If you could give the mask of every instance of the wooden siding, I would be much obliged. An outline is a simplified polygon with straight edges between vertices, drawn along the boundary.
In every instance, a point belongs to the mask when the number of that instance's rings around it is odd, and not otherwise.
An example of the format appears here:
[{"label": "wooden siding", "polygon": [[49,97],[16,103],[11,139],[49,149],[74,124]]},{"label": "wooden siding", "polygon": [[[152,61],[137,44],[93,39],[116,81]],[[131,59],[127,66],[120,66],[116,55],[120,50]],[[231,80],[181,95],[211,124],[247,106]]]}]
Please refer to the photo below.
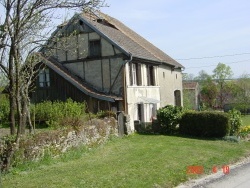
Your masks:
[{"label": "wooden siding", "polygon": [[39,85],[39,81],[37,78],[36,83],[36,88],[34,93],[33,91],[31,98],[33,103],[37,103],[48,100],[51,101],[65,101],[69,98],[70,98],[75,101],[80,102],[86,102],[88,108],[87,110],[91,112],[95,113],[101,110],[111,110],[112,107],[116,107],[118,111],[119,110],[123,110],[124,109],[119,109],[118,102],[112,103],[105,101],[99,100],[95,98],[89,96],[85,94],[78,89],[66,80],[51,69],[49,69],[50,77],[50,87],[40,87]]}]

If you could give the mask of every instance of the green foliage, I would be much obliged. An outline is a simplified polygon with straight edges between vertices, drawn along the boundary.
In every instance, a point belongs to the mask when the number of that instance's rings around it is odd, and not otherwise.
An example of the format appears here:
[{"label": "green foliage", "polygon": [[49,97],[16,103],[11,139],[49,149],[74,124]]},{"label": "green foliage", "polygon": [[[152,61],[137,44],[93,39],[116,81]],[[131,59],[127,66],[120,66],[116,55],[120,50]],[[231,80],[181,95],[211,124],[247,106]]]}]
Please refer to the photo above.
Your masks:
[{"label": "green foliage", "polygon": [[159,109],[157,112],[157,116],[158,124],[160,127],[160,132],[169,134],[173,134],[176,130],[177,125],[178,125],[181,118],[182,112],[182,107],[175,106],[169,105],[168,105],[164,107]]},{"label": "green foliage", "polygon": [[232,77],[233,73],[230,67],[222,63],[219,63],[215,69],[213,71],[213,78],[216,80],[218,89],[219,96],[218,94],[219,100],[219,106],[222,107],[225,103],[225,102],[228,98],[230,92],[231,94],[230,84],[226,83],[226,79],[230,79]]},{"label": "green foliage", "polygon": [[190,110],[195,109],[195,97],[196,97],[194,92],[192,92],[189,90],[183,90],[183,104],[184,108]]},{"label": "green foliage", "polygon": [[0,123],[3,123],[8,121],[8,118],[10,109],[9,104],[9,99],[8,101],[7,96],[3,95],[0,95]]},{"label": "green foliage", "polygon": [[202,86],[201,93],[200,91],[201,95],[201,98],[204,105],[211,108],[212,106],[213,108],[216,99],[217,93],[218,93],[216,85],[212,80],[211,78],[207,78],[207,80],[204,80]]},{"label": "green foliage", "polygon": [[222,63],[218,63],[217,67],[213,70],[213,78],[217,79],[218,83],[226,81],[224,80],[227,79],[228,79],[232,77],[233,73],[229,65],[228,67],[227,65]]},{"label": "green foliage", "polygon": [[116,116],[115,112],[109,111],[99,111],[96,115],[97,119],[98,118],[113,117],[116,118]]},{"label": "green foliage", "polygon": [[78,120],[86,115],[85,112],[85,104],[83,103],[74,102],[72,99],[68,99],[66,102],[56,101],[57,102],[46,101],[32,106],[31,111],[31,117],[36,121],[41,122],[45,122],[51,127],[63,126],[66,125],[65,122],[77,122],[74,120]]},{"label": "green foliage", "polygon": [[226,104],[223,106],[224,112],[228,112],[233,109],[235,109],[241,112],[241,114],[246,114],[244,115],[249,114],[250,114],[250,104],[246,103],[228,103],[230,104]]},{"label": "green foliage", "polygon": [[241,115],[240,111],[233,109],[234,110],[230,110],[228,113],[229,115],[230,131],[230,135],[238,135],[241,127],[242,126],[242,122]]},{"label": "green foliage", "polygon": [[243,126],[247,126],[250,125],[250,115],[243,115],[242,118]]},{"label": "green foliage", "polygon": [[244,138],[248,136],[250,133],[250,125],[248,126],[244,126],[240,128],[239,132],[239,136]]},{"label": "green foliage", "polygon": [[14,149],[15,145],[16,135],[8,135],[3,137],[2,136],[0,143],[1,144],[0,151],[0,173],[6,171],[8,167],[7,166],[8,160],[11,160],[11,163],[15,162],[15,160],[10,158],[11,154]]},{"label": "green foliage", "polygon": [[68,152],[65,152],[63,157],[59,156],[52,159],[50,163],[42,161],[35,162],[31,162],[21,169],[18,167],[14,173],[3,175],[3,183],[2,187],[42,187],[93,187],[97,188],[110,187],[175,187],[179,184],[195,176],[186,174],[187,167],[191,165],[200,165],[204,166],[204,174],[211,174],[212,168],[216,165],[220,170],[223,165],[232,163],[245,156],[249,153],[250,142],[243,142],[240,144],[218,140],[209,140],[195,139],[171,136],[134,134],[126,137],[112,139],[100,147],[89,148],[75,148]]},{"label": "green foliage", "polygon": [[237,89],[234,96],[234,103],[237,104],[237,109],[240,109],[241,112],[247,114],[245,113],[250,113],[250,74],[244,74],[236,81]]},{"label": "green foliage", "polygon": [[229,134],[230,128],[229,121],[229,117],[225,114],[221,113],[209,112],[185,112],[182,117],[180,123],[180,132],[183,134],[192,135],[190,136],[207,137],[222,137]]}]

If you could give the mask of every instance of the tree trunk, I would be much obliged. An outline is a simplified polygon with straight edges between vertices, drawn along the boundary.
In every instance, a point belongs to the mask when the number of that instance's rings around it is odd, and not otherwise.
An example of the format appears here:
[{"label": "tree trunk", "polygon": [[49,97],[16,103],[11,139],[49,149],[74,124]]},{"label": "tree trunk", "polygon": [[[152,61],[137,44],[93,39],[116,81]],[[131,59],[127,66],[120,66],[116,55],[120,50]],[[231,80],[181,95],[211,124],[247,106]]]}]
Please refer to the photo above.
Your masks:
[{"label": "tree trunk", "polygon": [[13,54],[13,49],[11,48],[9,56],[9,81],[10,79],[9,86],[9,95],[10,111],[9,115],[10,131],[11,135],[14,135],[16,133],[15,126],[15,111],[16,107],[15,102],[15,91],[14,80],[15,82],[14,73],[14,67]]}]

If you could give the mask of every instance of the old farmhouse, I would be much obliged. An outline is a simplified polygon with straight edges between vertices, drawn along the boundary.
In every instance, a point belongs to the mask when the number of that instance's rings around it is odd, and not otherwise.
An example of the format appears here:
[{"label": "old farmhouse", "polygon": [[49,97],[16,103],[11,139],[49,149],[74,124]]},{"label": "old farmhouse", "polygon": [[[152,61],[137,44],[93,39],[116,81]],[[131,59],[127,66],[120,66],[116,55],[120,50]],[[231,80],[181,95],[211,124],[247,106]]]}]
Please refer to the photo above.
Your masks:
[{"label": "old farmhouse", "polygon": [[130,116],[130,129],[134,131],[134,121],[139,120],[142,122],[150,122],[155,115],[157,109],[168,104],[182,106],[182,70],[183,66],[159,49],[116,19],[99,12],[92,13],[77,14],[66,23],[59,26],[52,35],[45,46],[37,54],[40,58],[43,65],[38,77],[36,90],[32,95],[33,102],[40,102],[46,100],[64,100],[71,98],[76,101],[86,101],[88,108],[91,112],[97,112],[101,110],[123,111]]}]

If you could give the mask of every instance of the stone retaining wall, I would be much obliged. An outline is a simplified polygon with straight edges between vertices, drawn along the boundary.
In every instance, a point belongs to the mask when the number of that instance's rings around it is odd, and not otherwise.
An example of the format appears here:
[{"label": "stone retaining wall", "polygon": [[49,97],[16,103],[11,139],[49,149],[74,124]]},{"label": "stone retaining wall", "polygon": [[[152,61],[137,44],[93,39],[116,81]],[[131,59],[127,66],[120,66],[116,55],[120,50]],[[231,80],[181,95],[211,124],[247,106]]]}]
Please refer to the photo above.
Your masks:
[{"label": "stone retaining wall", "polygon": [[113,135],[118,136],[117,121],[113,118],[107,118],[102,120],[96,119],[89,121],[86,125],[72,129],[59,130],[42,132],[35,135],[28,139],[26,139],[20,142],[19,158],[22,158],[26,160],[36,160],[42,158],[46,153],[52,156],[56,156],[64,152],[73,147],[77,147],[83,145],[87,145],[100,144],[106,141],[109,137]]}]

